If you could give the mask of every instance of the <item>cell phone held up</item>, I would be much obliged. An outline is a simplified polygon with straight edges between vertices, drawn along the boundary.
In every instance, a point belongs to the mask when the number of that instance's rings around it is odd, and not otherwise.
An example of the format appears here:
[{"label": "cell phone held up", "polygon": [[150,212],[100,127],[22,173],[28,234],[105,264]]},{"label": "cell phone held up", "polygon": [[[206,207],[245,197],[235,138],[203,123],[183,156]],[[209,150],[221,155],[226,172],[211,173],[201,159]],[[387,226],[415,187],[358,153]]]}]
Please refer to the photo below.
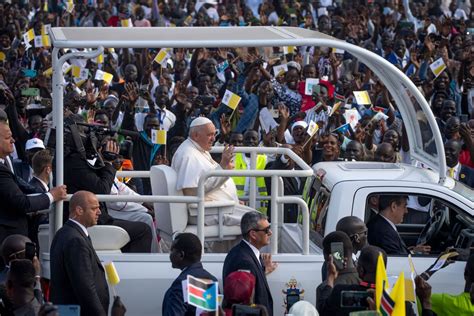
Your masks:
[{"label": "cell phone held up", "polygon": [[367,298],[371,296],[369,292],[365,291],[341,291],[341,299],[340,306],[343,308],[350,308],[365,309],[369,307],[368,303]]},{"label": "cell phone held up", "polygon": [[31,262],[36,255],[36,246],[34,243],[30,242],[26,242],[25,245],[25,259],[31,260]]},{"label": "cell phone held up", "polygon": [[330,244],[331,250],[331,255],[333,259],[333,262],[336,267],[338,271],[344,269],[344,246],[342,242],[334,242]]}]

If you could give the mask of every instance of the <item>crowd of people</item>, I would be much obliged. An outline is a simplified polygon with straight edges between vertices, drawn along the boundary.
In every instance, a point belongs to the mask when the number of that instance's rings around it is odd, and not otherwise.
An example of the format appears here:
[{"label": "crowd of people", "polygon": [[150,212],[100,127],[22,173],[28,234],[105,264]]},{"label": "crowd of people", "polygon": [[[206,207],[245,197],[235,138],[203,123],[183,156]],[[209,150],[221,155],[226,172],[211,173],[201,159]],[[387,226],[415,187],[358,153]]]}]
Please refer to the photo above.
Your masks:
[{"label": "crowd of people", "polygon": [[[416,163],[409,155],[409,145],[402,118],[392,96],[373,72],[347,52],[329,47],[284,47],[213,49],[209,48],[185,49],[154,48],[144,49],[108,49],[98,58],[90,60],[73,59],[63,69],[65,78],[64,113],[66,131],[64,185],[54,187],[54,138],[51,89],[52,49],[49,36],[50,27],[104,27],[263,26],[267,25],[300,27],[317,31],[365,48],[386,59],[406,74],[425,97],[435,116],[444,141],[449,176],[474,188],[474,56],[472,11],[470,1],[280,1],[258,0],[232,1],[109,1],[42,1],[0,2],[0,87],[0,243],[7,243],[9,236],[28,236],[31,242],[38,245],[38,226],[48,222],[48,216],[42,212],[55,202],[66,199],[66,194],[87,191],[97,194],[130,195],[153,193],[148,179],[117,178],[117,170],[149,170],[154,165],[170,165],[178,175],[178,188],[186,195],[195,195],[200,173],[214,168],[246,170],[250,164],[249,155],[232,153],[234,146],[289,147],[307,163],[342,160]],[[130,242],[121,249],[125,252],[160,252],[161,244],[152,203],[108,203],[99,204],[97,223],[122,227],[130,235]],[[205,184],[206,200],[235,200],[234,212],[224,217],[224,225],[239,225],[247,214],[256,214],[239,199],[249,195],[249,178],[235,177],[231,179],[208,179]],[[284,155],[258,155],[256,169],[295,169],[294,161]],[[254,271],[257,302],[272,312],[271,299],[262,294],[269,289],[262,272]],[[285,195],[302,194],[304,181],[296,177],[283,179]],[[28,263],[11,264],[12,280],[20,280],[20,274],[39,274]],[[271,182],[266,178],[256,178],[257,190],[260,195],[271,195]],[[297,205],[285,205],[284,222],[298,222]],[[269,234],[268,228],[260,226],[241,231],[245,240],[256,234]],[[256,207],[261,214],[270,214],[270,206],[261,201]],[[393,250],[369,235],[370,242],[389,253]],[[222,155],[214,156],[208,152],[212,146],[225,146]],[[241,98],[237,105],[230,105],[226,97],[231,93]],[[75,205],[66,204],[64,218],[66,223]],[[216,224],[217,216],[206,216],[206,225]],[[224,266],[225,276],[241,268]],[[407,251],[403,244],[394,243],[391,247]],[[357,93],[362,93],[370,101],[362,103]],[[249,248],[257,254],[261,241]],[[166,52],[166,59],[155,58],[161,52]],[[196,258],[186,258],[185,263],[196,263]],[[154,136],[165,131],[164,140]],[[328,265],[328,278],[334,270]],[[389,217],[391,200],[385,213]],[[171,250],[181,246],[176,241]],[[116,311],[123,311],[118,301]]]}]

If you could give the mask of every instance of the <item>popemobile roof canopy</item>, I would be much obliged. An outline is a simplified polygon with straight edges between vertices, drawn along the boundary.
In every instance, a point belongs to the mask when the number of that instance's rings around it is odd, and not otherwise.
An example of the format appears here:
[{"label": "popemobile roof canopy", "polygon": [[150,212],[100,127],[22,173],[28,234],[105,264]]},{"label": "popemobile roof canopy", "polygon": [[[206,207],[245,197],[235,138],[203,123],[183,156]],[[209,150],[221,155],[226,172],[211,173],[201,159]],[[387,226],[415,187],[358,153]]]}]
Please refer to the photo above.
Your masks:
[{"label": "popemobile roof canopy", "polygon": [[[329,47],[342,49],[351,54],[371,69],[379,77],[391,94],[401,115],[406,128],[411,157],[438,172],[440,184],[445,182],[446,169],[443,142],[433,114],[424,97],[411,80],[392,64],[377,54],[362,48],[334,38],[325,34],[307,29],[292,27],[278,27],[264,26],[262,27],[221,27],[127,28],[123,27],[113,28],[52,28],[50,34],[53,47],[53,118],[56,129],[56,158],[57,164],[56,181],[58,185],[63,184],[63,75],[61,70],[64,62],[72,58],[94,58],[104,51],[104,47],[111,48],[195,48],[206,47],[211,48],[242,47],[309,46]],[[75,52],[60,56],[60,48],[96,48],[90,52]],[[62,217],[62,203],[58,203],[56,222]]]}]

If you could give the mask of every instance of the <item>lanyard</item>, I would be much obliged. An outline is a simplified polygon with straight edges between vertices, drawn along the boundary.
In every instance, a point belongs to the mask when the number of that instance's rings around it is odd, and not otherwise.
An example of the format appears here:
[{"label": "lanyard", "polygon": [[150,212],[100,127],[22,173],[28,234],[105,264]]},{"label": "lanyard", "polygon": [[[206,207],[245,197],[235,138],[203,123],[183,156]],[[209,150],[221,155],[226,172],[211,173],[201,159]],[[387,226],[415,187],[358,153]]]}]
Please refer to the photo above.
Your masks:
[{"label": "lanyard", "polygon": [[[164,128],[163,123],[167,113],[165,108],[164,110],[158,109],[158,116],[160,124],[160,128],[162,129]],[[164,113],[163,117],[162,118],[162,113]]]}]

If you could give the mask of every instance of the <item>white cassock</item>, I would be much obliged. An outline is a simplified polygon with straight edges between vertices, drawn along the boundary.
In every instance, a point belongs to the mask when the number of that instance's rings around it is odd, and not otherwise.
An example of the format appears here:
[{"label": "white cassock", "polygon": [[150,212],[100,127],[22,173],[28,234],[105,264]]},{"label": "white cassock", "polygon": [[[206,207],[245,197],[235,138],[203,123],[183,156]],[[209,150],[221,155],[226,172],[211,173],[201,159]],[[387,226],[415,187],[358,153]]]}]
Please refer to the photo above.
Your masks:
[{"label": "white cassock", "polygon": [[[177,190],[192,188],[197,188],[200,176],[207,171],[217,169],[221,169],[220,165],[212,159],[211,155],[200,147],[196,142],[188,138],[178,148],[173,157],[171,166],[177,173]],[[227,201],[232,200],[236,203],[233,213],[224,215],[224,225],[228,226],[239,225],[243,214],[254,209],[239,204],[236,187],[233,181],[230,177],[211,177],[206,180],[205,185],[205,201]],[[205,225],[216,225],[218,222],[218,215],[205,215]]]},{"label": "white cassock", "polygon": [[[138,203],[132,202],[106,202],[107,207],[109,215],[114,218],[131,221],[142,222],[146,223],[151,228],[152,234],[151,252],[155,253],[159,252],[159,248],[155,224],[154,224],[152,216],[148,212],[147,208],[142,205]],[[111,190],[111,195],[140,195],[121,182],[115,177],[114,184]]]}]

